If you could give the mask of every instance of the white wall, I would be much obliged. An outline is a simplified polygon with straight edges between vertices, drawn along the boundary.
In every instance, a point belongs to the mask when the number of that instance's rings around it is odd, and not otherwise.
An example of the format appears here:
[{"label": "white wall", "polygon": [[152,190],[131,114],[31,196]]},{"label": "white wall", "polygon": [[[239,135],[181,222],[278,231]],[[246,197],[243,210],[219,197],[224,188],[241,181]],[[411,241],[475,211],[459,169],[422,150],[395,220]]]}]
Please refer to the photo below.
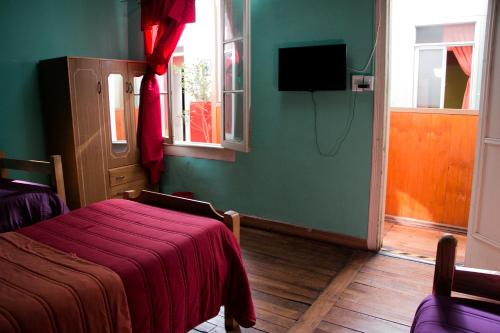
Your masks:
[{"label": "white wall", "polygon": [[389,88],[390,96],[389,103],[390,107],[413,107],[414,64],[415,52],[415,27],[425,25],[446,24],[464,22],[476,22],[475,41],[471,86],[471,108],[477,108],[479,103],[479,97],[481,77],[481,64],[483,56],[484,32],[488,0],[390,0],[390,48],[389,53],[390,73]]}]

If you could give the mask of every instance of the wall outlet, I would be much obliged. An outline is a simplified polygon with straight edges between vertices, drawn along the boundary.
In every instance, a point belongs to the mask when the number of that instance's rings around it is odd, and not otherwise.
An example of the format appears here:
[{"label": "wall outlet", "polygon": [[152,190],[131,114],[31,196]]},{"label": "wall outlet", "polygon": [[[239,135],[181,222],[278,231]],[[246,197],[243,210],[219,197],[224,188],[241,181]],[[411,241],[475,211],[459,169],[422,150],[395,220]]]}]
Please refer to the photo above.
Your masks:
[{"label": "wall outlet", "polygon": [[352,91],[359,92],[369,91],[373,91],[374,89],[374,76],[368,75],[353,75],[352,78]]}]

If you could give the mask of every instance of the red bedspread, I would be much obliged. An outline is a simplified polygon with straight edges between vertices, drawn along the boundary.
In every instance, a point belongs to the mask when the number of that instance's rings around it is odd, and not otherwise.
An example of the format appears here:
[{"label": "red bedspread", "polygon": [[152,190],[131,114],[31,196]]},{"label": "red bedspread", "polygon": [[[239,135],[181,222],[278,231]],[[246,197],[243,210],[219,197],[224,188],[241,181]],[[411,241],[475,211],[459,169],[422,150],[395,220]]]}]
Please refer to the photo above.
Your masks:
[{"label": "red bedspread", "polygon": [[125,200],[107,200],[20,230],[22,234],[53,247],[107,267],[116,272],[122,279],[127,296],[134,332],[184,332],[217,314],[221,305],[225,305],[243,327],[254,326],[255,316],[248,281],[237,242],[228,228],[217,220],[153,207]]}]

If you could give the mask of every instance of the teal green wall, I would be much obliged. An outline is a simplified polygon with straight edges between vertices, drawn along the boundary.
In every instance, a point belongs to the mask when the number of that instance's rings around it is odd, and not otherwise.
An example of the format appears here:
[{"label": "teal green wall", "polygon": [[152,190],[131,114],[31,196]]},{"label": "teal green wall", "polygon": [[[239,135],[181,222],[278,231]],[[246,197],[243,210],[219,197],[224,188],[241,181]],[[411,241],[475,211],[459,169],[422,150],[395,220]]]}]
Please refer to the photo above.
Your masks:
[{"label": "teal green wall", "polygon": [[37,62],[42,59],[69,55],[114,58],[128,58],[127,4],[117,0],[1,0],[0,6],[0,151],[5,151],[10,157],[40,159],[45,159],[44,129],[42,123],[42,115],[40,107],[37,71]]},{"label": "teal green wall", "polygon": [[142,34],[140,25],[141,15],[140,4],[135,0],[128,0],[128,33],[129,55],[129,59],[138,60],[143,60],[144,57],[143,42]]},{"label": "teal green wall", "polygon": [[[313,110],[310,94],[298,92],[279,92],[277,88],[277,51],[279,47],[335,40],[347,43],[349,66],[363,67],[370,53],[373,43],[373,0],[252,0],[252,110],[251,153],[237,153],[235,163],[190,158],[166,157],[166,174],[162,181],[161,188],[163,192],[184,191],[194,191],[199,199],[208,200],[221,209],[233,209],[242,213],[319,229],[365,238],[367,234],[369,190],[370,184],[373,93],[357,94],[356,111],[352,129],[339,154],[334,159],[318,156],[314,143]],[[325,149],[333,144],[344,128],[349,113],[353,105],[353,93],[349,91],[316,93],[319,117],[320,143]]]}]

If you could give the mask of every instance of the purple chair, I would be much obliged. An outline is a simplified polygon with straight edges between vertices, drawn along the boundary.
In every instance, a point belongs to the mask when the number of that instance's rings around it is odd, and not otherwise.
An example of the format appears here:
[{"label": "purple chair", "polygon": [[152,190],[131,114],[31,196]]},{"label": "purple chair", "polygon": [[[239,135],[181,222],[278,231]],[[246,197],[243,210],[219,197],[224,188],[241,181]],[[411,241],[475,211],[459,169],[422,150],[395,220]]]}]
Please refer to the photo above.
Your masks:
[{"label": "purple chair", "polygon": [[[433,294],[424,299],[417,309],[413,322],[411,333],[441,333],[460,332],[489,333],[500,332],[500,305],[493,301],[500,301],[500,273],[496,272],[455,266],[455,254],[457,242],[453,236],[445,235],[439,240],[433,286]],[[492,300],[493,302],[486,300],[477,300],[455,297],[451,297],[452,290],[458,292]]]}]

